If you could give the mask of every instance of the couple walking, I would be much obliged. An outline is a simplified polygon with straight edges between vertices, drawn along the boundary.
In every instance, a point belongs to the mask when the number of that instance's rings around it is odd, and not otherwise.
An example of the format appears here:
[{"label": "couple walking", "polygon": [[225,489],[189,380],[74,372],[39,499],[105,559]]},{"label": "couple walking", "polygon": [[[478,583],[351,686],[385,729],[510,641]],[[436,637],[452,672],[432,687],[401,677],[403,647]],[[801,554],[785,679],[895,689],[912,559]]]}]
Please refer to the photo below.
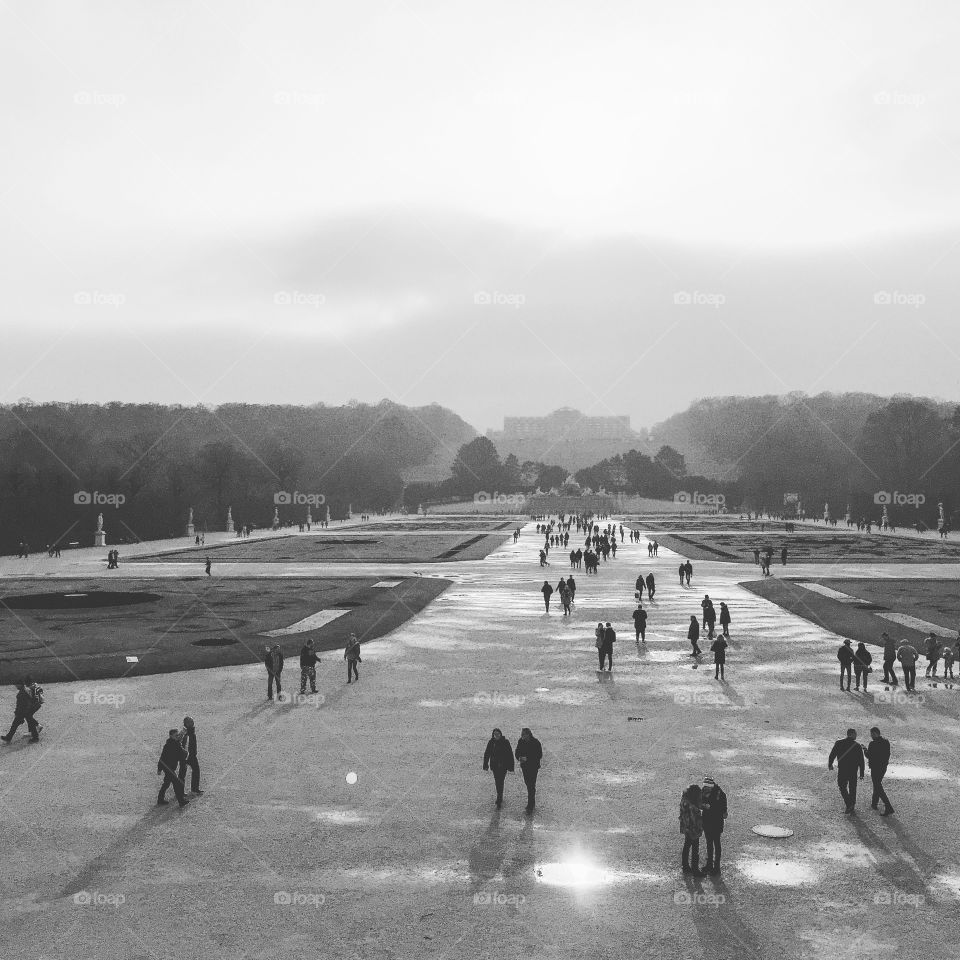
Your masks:
[{"label": "couple walking", "polygon": [[496,808],[501,809],[503,802],[503,790],[506,774],[515,770],[514,760],[519,761],[527,792],[527,801],[526,812],[530,813],[534,810],[536,798],[536,784],[543,753],[540,741],[534,737],[530,729],[525,727],[522,731],[515,751],[511,750],[511,743],[504,737],[500,728],[494,728],[483,757],[483,771],[492,770],[496,788]]}]

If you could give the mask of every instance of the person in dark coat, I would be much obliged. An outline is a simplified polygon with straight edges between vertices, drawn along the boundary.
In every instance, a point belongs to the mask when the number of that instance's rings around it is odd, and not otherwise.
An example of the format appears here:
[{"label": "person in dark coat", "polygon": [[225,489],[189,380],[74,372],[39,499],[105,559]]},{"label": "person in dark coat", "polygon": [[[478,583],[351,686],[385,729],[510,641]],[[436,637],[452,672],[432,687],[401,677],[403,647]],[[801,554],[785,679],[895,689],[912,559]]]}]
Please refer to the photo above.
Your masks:
[{"label": "person in dark coat", "polygon": [[[840,663],[840,689],[849,692],[851,680],[851,670],[854,657],[854,652],[852,648],[850,639],[844,639],[843,643],[838,650],[837,654],[837,658]],[[844,675],[846,675],[846,688],[843,687]]]},{"label": "person in dark coat", "polygon": [[637,608],[633,613],[633,617],[635,628],[636,642],[645,642],[645,635],[647,620],[647,613],[642,606],[642,604],[638,604]]},{"label": "person in dark coat", "polygon": [[859,771],[859,779],[863,779],[865,766],[863,749],[856,739],[857,734],[855,729],[849,728],[846,738],[836,741],[828,758],[828,770],[833,770],[833,763],[837,761],[838,773],[838,787],[846,806],[845,813],[852,814],[855,807],[857,792],[857,775]]},{"label": "person in dark coat", "polygon": [[646,580],[648,594],[648,598],[651,602],[654,598],[655,588],[655,579],[652,572],[647,575]]},{"label": "person in dark coat", "polygon": [[276,685],[277,698],[281,693],[281,678],[284,662],[284,658],[279,644],[275,644],[272,648],[265,648],[264,657],[264,663],[268,673],[268,699],[274,700],[273,692],[274,682]]},{"label": "person in dark coat", "polygon": [[542,746],[539,740],[533,736],[530,728],[523,728],[515,752],[515,756],[520,765],[521,770],[527,790],[527,801],[526,812],[532,812],[535,806],[537,778],[543,755]]},{"label": "person in dark coat", "polygon": [[726,794],[711,777],[705,777],[701,791],[701,812],[704,835],[706,840],[706,856],[705,873],[720,874],[721,848],[721,836],[728,811]]},{"label": "person in dark coat", "polygon": [[684,565],[684,572],[686,584],[688,586],[690,586],[693,573],[693,567],[692,563],[687,559]]},{"label": "person in dark coat", "polygon": [[545,580],[540,592],[543,594],[546,612],[549,613],[550,601],[553,591],[553,589],[549,583]]},{"label": "person in dark coat", "polygon": [[501,809],[503,802],[503,790],[506,773],[515,771],[514,757],[510,742],[503,736],[500,728],[494,728],[491,738],[488,742],[483,759],[483,771],[491,770],[494,776],[497,794],[496,801],[496,807]]},{"label": "person in dark coat", "polygon": [[720,602],[719,621],[722,631],[724,637],[729,639],[729,626],[731,622],[731,618],[729,610],[725,602]]},{"label": "person in dark coat", "polygon": [[862,681],[864,692],[867,692],[869,675],[872,661],[872,655],[867,649],[863,641],[859,642],[853,657],[853,666],[855,678],[855,689],[860,691],[861,681]]},{"label": "person in dark coat", "polygon": [[312,693],[317,693],[316,678],[316,665],[319,660],[319,656],[314,649],[314,643],[313,639],[309,639],[301,649],[300,654],[301,684],[300,693],[305,694],[308,680],[309,680]]},{"label": "person in dark coat", "polygon": [[600,670],[603,671],[605,660],[608,664],[608,670],[612,672],[612,659],[613,645],[616,640],[616,634],[609,620],[605,625],[602,636],[602,644],[599,649]]},{"label": "person in dark coat", "polygon": [[724,680],[725,652],[728,645],[726,641],[722,635],[718,635],[716,639],[711,643],[710,650],[714,653],[715,673],[715,679]]},{"label": "person in dark coat", "polygon": [[702,798],[702,792],[700,786],[692,783],[683,793],[680,802],[679,819],[680,831],[684,838],[682,853],[682,869],[684,873],[691,873],[696,876],[702,875],[699,865],[699,843],[703,830],[701,802]]},{"label": "person in dark coat", "polygon": [[882,736],[878,727],[872,727],[870,731],[871,741],[866,750],[866,758],[869,764],[873,786],[873,792],[871,804],[873,809],[878,809],[878,803],[882,800],[885,809],[880,814],[885,816],[895,813],[885,792],[882,782],[888,767],[891,749],[889,741]]},{"label": "person in dark coat", "polygon": [[180,743],[180,732],[176,729],[170,729],[168,739],[163,746],[157,769],[157,774],[165,776],[158,794],[157,805],[164,805],[168,803],[165,797],[167,787],[172,786],[180,807],[185,807],[189,801],[185,798],[183,781],[177,774],[178,767],[182,764],[186,763],[187,755]]},{"label": "person in dark coat", "polygon": [[35,742],[39,741],[39,735],[42,727],[35,718],[36,713],[43,701],[42,696],[42,691],[38,684],[34,684],[28,676],[24,681],[17,684],[17,693],[15,703],[15,715],[8,733],[0,738],[5,742],[9,744],[19,727],[25,722],[31,735],[31,741]]},{"label": "person in dark coat", "polygon": [[181,746],[186,750],[186,758],[180,765],[178,769],[178,779],[185,784],[185,777],[187,766],[191,768],[191,794],[200,795],[204,792],[200,789],[200,768],[197,753],[197,738],[194,720],[186,715],[183,720],[184,725],[179,736]]},{"label": "person in dark coat", "polygon": [[678,566],[680,585],[682,586],[684,585],[684,581],[686,569],[685,565],[682,561]]},{"label": "person in dark coat", "polygon": [[645,582],[644,577],[641,573],[637,578],[635,584],[636,599],[641,600],[645,589]]},{"label": "person in dark coat", "polygon": [[695,615],[691,615],[690,624],[688,628],[688,639],[691,643],[693,649],[689,656],[698,656],[702,653],[698,643],[700,635],[700,628],[699,623]]},{"label": "person in dark coat", "polygon": [[576,585],[576,581],[572,575],[567,578],[566,584],[569,591],[570,591],[571,603],[575,603]]}]

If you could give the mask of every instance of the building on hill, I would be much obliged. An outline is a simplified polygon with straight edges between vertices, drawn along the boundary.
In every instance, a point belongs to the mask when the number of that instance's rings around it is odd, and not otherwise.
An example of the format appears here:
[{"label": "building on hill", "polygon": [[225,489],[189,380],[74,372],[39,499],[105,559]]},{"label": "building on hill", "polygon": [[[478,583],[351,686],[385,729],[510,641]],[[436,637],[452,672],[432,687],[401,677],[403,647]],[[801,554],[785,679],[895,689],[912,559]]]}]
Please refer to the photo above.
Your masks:
[{"label": "building on hill", "polygon": [[503,431],[487,430],[487,436],[494,444],[502,460],[513,453],[521,463],[527,460],[559,465],[572,472],[595,464],[603,459],[625,453],[632,449],[651,454],[645,433],[639,433],[630,428],[630,416],[587,416],[572,408],[561,408],[546,416],[538,417],[505,417]]}]

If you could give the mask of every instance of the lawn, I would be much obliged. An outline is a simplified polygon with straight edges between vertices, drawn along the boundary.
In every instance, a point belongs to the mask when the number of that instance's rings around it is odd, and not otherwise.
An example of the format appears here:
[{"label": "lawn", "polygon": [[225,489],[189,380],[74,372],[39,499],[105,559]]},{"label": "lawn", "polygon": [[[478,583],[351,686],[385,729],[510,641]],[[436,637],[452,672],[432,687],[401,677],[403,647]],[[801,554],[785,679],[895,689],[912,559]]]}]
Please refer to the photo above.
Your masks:
[{"label": "lawn", "polygon": [[[219,580],[200,577],[182,580],[128,581],[77,580],[67,581],[8,580],[3,583],[3,599],[33,594],[87,594],[75,602],[87,604],[89,595],[105,590],[144,595],[144,602],[120,606],[65,608],[49,605],[40,609],[10,609],[0,603],[0,678],[9,684],[28,674],[44,682],[127,676],[253,662],[267,643],[279,642],[286,656],[296,655],[306,638],[313,638],[319,650],[340,649],[349,633],[354,631],[362,641],[379,637],[399,626],[446,589],[450,581],[434,578],[407,577],[393,587],[375,587],[376,578]],[[327,624],[305,632],[270,638],[259,634],[289,626],[330,607],[349,611]],[[139,663],[127,664],[126,656],[139,656]]]}]

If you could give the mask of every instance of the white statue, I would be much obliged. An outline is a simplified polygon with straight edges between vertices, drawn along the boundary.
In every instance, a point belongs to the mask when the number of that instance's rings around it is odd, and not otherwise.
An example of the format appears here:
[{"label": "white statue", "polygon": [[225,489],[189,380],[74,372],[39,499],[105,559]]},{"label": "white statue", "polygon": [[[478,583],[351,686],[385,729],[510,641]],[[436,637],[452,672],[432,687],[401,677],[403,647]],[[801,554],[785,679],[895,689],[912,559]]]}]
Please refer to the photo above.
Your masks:
[{"label": "white statue", "polygon": [[103,531],[104,518],[102,513],[99,513],[97,520],[97,532]]}]

